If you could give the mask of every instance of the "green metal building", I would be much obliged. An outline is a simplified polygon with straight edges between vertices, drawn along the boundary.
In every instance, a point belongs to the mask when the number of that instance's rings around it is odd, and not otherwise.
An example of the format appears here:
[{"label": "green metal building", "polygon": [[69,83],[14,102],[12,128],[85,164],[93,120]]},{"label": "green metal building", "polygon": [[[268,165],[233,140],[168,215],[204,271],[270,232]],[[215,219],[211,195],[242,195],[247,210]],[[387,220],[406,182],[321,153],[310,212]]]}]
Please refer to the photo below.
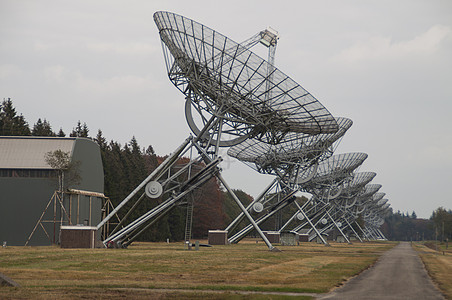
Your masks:
[{"label": "green metal building", "polygon": [[[1,136],[0,141],[0,243],[5,242],[9,245],[25,245],[32,232],[34,232],[27,245],[48,245],[59,242],[60,225],[81,225],[96,226],[101,220],[102,214],[103,198],[95,195],[103,195],[104,187],[104,179],[103,168],[99,146],[93,140],[85,138],[29,137],[11,137]],[[56,150],[60,150],[70,154],[70,160],[78,165],[77,172],[80,178],[76,184],[65,186],[72,189],[72,193],[66,193],[62,196],[55,197],[55,193],[58,188],[58,178],[55,171],[46,163],[45,154]]]}]

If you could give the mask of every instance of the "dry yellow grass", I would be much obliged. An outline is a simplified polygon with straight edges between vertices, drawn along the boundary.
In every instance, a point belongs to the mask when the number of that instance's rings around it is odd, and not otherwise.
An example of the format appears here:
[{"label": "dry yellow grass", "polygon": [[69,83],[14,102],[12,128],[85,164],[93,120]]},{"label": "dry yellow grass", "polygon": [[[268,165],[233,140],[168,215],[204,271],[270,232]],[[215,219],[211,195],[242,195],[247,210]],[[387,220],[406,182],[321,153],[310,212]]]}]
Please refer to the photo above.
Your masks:
[{"label": "dry yellow grass", "polygon": [[452,250],[450,247],[447,251],[444,247],[444,252],[440,247],[441,251],[436,251],[422,244],[415,244],[415,248],[418,252],[429,274],[432,278],[439,288],[448,299],[452,299]]},{"label": "dry yellow grass", "polygon": [[[186,298],[197,298],[203,290],[225,291],[225,293],[209,294],[209,298],[229,298],[240,297],[226,292],[236,290],[298,292],[326,292],[374,263],[381,254],[395,244],[388,243],[371,243],[335,244],[331,247],[309,243],[298,246],[277,247],[284,251],[278,253],[270,252],[264,244],[248,241],[237,245],[219,246],[192,251],[184,250],[183,243],[136,243],[127,249],[63,249],[56,247],[10,247],[0,249],[0,271],[20,284],[21,288],[1,288],[1,296],[16,298],[77,298],[82,296],[104,298],[120,297],[131,298],[162,298],[180,296]],[[172,289],[186,289],[191,291],[178,291]]]}]

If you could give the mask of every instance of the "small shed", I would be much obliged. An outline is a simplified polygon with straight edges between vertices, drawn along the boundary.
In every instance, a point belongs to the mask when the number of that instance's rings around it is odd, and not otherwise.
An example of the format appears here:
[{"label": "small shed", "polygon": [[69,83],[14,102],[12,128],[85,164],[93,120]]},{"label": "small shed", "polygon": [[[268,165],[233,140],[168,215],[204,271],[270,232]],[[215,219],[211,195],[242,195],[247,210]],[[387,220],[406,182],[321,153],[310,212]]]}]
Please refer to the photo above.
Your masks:
[{"label": "small shed", "polygon": [[302,242],[309,242],[309,234],[299,234],[299,241]]},{"label": "small shed", "polygon": [[96,234],[97,228],[93,226],[61,226],[61,242],[60,244],[61,248],[95,248],[97,239]]},{"label": "small shed", "polygon": [[276,231],[263,231],[264,234],[269,241],[269,242],[273,244],[274,243],[280,243],[280,233]]},{"label": "small shed", "polygon": [[228,235],[228,231],[224,230],[209,230],[208,233],[208,244],[213,245],[226,245],[228,244],[228,240],[227,235]]},{"label": "small shed", "polygon": [[298,243],[298,234],[294,232],[281,232],[280,235],[281,245],[286,246],[296,246]]}]

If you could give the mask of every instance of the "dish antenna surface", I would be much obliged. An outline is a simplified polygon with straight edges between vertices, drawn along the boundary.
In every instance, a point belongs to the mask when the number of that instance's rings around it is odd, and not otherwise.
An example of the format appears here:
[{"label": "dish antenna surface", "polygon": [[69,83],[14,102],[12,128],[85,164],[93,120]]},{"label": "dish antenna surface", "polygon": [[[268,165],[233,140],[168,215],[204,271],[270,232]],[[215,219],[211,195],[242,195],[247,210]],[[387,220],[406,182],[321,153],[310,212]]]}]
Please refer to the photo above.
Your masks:
[{"label": "dish antenna surface", "polygon": [[[295,169],[296,172],[295,177],[303,169],[317,163],[331,156],[333,152],[332,145],[345,134],[348,129],[352,126],[353,122],[347,118],[340,117],[336,119],[339,129],[334,133],[326,133],[314,135],[293,132],[287,133],[281,141],[275,145],[266,143],[256,139],[249,139],[239,144],[232,147],[228,150],[228,155],[235,158],[248,165],[260,173],[282,176],[290,169]],[[309,170],[310,175],[315,175],[315,171]],[[305,177],[302,181],[307,181]]]},{"label": "dish antenna surface", "polygon": [[296,132],[312,134],[333,133],[339,129],[336,121],[322,104],[306,90],[270,63],[248,49],[258,42],[271,45],[276,43],[274,34],[268,30],[255,36],[256,42],[248,41],[243,44],[239,44],[206,26],[180,15],[168,12],[155,12],[154,17],[162,42],[169,79],[186,97],[186,116],[188,124],[195,135],[200,135],[212,144],[217,143],[221,146],[231,146],[251,136],[271,143],[277,143],[288,132]]}]

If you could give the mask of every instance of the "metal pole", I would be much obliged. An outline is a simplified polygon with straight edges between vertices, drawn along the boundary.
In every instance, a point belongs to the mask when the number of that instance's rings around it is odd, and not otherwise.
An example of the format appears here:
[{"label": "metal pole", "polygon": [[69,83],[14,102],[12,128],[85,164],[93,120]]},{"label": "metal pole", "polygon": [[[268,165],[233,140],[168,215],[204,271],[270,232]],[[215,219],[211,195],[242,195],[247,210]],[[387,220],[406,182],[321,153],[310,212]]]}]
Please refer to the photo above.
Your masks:
[{"label": "metal pole", "polygon": [[346,218],[343,219],[346,221],[348,225],[354,233],[357,238],[358,238],[361,243],[363,242],[361,238],[349,222]]},{"label": "metal pole", "polygon": [[56,199],[54,199],[54,213],[53,228],[53,244],[55,244],[55,240],[56,228]]},{"label": "metal pole", "polygon": [[89,226],[91,226],[91,222],[92,218],[91,220],[92,208],[92,198],[93,197],[89,196]]},{"label": "metal pole", "polygon": [[[352,244],[351,243],[349,240],[337,224],[330,214],[329,211],[326,211],[327,216],[329,217],[334,225],[338,230],[347,242],[348,244]],[[333,209],[332,207],[331,211]]]},{"label": "metal pole", "polygon": [[294,201],[296,205],[300,212],[310,225],[312,229],[316,232],[316,234],[322,241],[326,246],[329,246],[329,244],[323,237],[317,229],[313,224],[306,214],[305,214],[303,210],[296,201]]},{"label": "metal pole", "polygon": [[[273,186],[277,181],[279,179],[275,178],[259,196],[249,204],[246,208],[247,211],[251,208],[253,204],[260,201],[260,200]],[[242,211],[227,227],[225,230],[229,232],[230,232],[242,221],[244,217],[244,213]]]},{"label": "metal pole", "polygon": [[121,208],[140,190],[156,175],[166,168],[167,166],[172,164],[174,161],[188,144],[193,137],[189,137],[177,148],[175,152],[174,152],[161,164],[137,187],[111,212],[108,216],[97,225],[97,229],[101,228],[112,216],[118,212],[120,208]]},{"label": "metal pole", "polygon": [[269,241],[256,223],[246,209],[241,202],[233,192],[232,190],[225,181],[219,173],[217,177],[222,183],[223,185],[227,190],[233,198],[242,211],[250,222],[261,237],[264,241],[268,247],[270,251],[280,251],[280,250],[273,246]]}]

